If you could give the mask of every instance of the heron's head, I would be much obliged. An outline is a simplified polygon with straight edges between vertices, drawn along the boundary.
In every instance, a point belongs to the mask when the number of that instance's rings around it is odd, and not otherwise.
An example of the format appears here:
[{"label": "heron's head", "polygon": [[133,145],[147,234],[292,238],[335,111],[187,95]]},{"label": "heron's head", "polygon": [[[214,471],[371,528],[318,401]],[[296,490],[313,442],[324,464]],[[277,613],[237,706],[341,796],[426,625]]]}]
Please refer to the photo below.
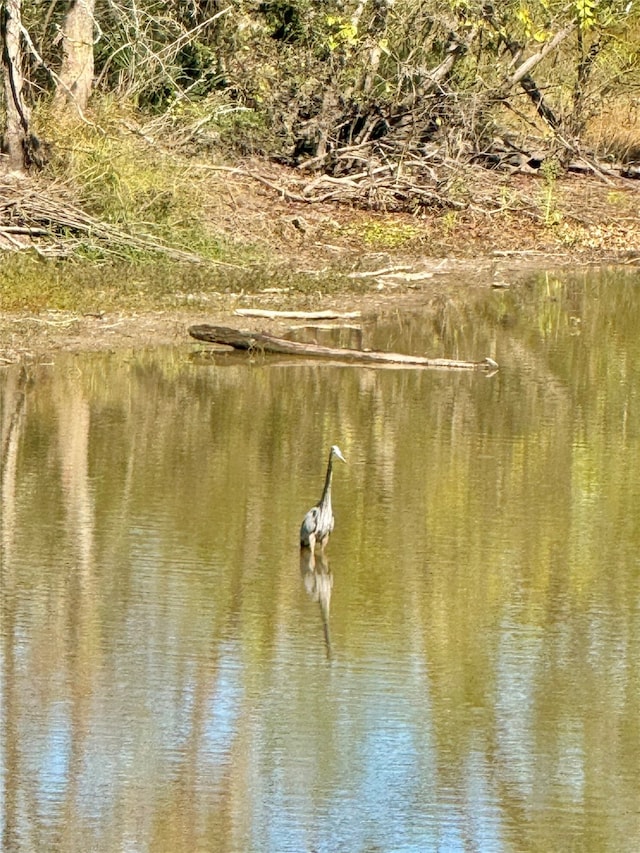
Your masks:
[{"label": "heron's head", "polygon": [[346,460],[343,455],[340,449],[337,445],[333,445],[331,449],[331,454],[339,459],[345,463],[346,463]]}]

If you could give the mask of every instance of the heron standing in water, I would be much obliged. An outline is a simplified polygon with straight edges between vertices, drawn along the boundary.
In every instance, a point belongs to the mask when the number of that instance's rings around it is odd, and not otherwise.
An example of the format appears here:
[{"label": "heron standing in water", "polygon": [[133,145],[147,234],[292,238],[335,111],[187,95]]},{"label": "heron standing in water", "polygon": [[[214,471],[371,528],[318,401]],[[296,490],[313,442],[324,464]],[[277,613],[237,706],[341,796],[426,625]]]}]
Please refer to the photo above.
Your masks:
[{"label": "heron standing in water", "polygon": [[331,498],[332,469],[334,456],[346,463],[344,456],[337,445],[333,445],[330,450],[325,482],[322,496],[319,502],[307,512],[302,523],[300,531],[300,547],[314,549],[317,542],[320,546],[323,551],[334,527],[334,518],[332,509]]}]

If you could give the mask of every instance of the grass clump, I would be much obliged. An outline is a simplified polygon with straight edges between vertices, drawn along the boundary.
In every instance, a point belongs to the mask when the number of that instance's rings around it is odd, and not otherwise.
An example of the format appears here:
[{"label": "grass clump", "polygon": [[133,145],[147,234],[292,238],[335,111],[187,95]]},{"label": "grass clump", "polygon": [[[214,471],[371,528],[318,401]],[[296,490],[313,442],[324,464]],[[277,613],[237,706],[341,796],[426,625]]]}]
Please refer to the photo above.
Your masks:
[{"label": "grass clump", "polygon": [[0,274],[0,312],[12,313],[21,312],[65,311],[74,313],[97,314],[118,311],[149,311],[181,309],[227,308],[229,304],[262,294],[273,307],[286,307],[292,299],[298,304],[312,305],[324,297],[357,290],[357,284],[338,269],[325,272],[322,276],[291,270],[282,270],[262,265],[246,268],[180,263],[165,259],[87,263],[83,259],[47,260],[33,253],[14,253],[5,256]]},{"label": "grass clump", "polygon": [[369,250],[376,251],[407,249],[417,246],[422,236],[422,231],[419,226],[399,219],[383,218],[367,218],[337,228],[339,234],[356,240]]}]

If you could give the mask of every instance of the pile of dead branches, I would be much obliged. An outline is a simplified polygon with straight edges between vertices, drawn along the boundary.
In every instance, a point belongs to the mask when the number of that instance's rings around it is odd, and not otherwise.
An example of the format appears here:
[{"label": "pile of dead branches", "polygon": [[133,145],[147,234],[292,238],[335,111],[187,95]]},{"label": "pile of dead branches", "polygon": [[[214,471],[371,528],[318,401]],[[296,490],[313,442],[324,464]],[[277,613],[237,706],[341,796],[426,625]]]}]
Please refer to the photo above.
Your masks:
[{"label": "pile of dead branches", "polygon": [[106,254],[125,256],[133,251],[158,253],[176,260],[197,262],[201,259],[196,255],[168,246],[150,235],[142,233],[132,233],[88,214],[63,193],[57,194],[50,189],[41,188],[31,181],[6,179],[0,183],[0,249],[13,250],[32,248],[44,257],[64,257],[82,247],[97,249]]},{"label": "pile of dead branches", "polygon": [[413,211],[424,208],[437,209],[454,208],[464,206],[452,197],[448,191],[447,182],[427,158],[420,158],[409,152],[406,159],[389,156],[383,144],[371,143],[359,146],[357,152],[350,148],[337,151],[330,171],[309,180],[301,179],[303,200],[311,202],[340,202],[375,210],[394,211]]},{"label": "pile of dead branches", "polygon": [[[439,156],[420,156],[419,152],[408,152],[406,157],[393,158],[380,156],[383,146],[373,142],[358,147],[359,168],[356,168],[353,149],[334,152],[334,162],[347,161],[344,173],[312,172],[303,165],[295,169],[275,169],[262,162],[262,168],[215,166],[203,168],[226,172],[253,180],[267,187],[284,200],[308,205],[328,203],[383,212],[409,212],[459,210],[471,209],[489,213],[505,207],[496,189],[504,185],[496,181],[491,167],[527,174],[540,172],[541,156],[537,151],[527,152],[496,139],[495,147],[465,163]],[[568,171],[592,174],[608,183],[610,178],[635,177],[620,167],[585,158],[569,165]],[[535,219],[541,216],[538,202],[531,201],[526,210],[519,206],[520,212]]]},{"label": "pile of dead branches", "polygon": [[[455,198],[450,191],[450,180],[445,167],[438,170],[428,160],[411,157],[394,160],[381,155],[382,147],[366,152],[362,146],[358,169],[354,164],[356,160],[353,150],[343,153],[350,160],[344,174],[338,176],[327,172],[309,175],[308,168],[290,169],[271,176],[268,169],[259,171],[237,167],[214,166],[210,168],[216,171],[225,171],[254,180],[276,192],[280,197],[288,201],[308,204],[321,203],[333,203],[387,212],[458,209],[466,207],[468,201]],[[364,159],[363,153],[368,153],[369,159]]]}]

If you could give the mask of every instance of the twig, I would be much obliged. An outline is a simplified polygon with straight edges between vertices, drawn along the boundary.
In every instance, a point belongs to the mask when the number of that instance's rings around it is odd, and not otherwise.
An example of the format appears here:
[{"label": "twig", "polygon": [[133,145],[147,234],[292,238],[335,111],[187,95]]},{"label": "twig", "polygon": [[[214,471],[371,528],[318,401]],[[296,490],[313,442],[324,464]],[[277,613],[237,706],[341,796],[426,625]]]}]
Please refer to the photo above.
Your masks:
[{"label": "twig", "polygon": [[400,266],[387,267],[372,271],[353,272],[348,274],[347,278],[355,279],[374,278],[400,272],[405,272],[409,271],[413,268],[408,265],[404,265]]},{"label": "twig", "polygon": [[236,309],[234,313],[241,316],[269,318],[296,319],[321,320],[328,319],[355,319],[361,317],[361,312],[357,311],[351,312],[338,312],[330,310],[317,311],[313,312],[297,311],[282,311],[263,309]]}]

